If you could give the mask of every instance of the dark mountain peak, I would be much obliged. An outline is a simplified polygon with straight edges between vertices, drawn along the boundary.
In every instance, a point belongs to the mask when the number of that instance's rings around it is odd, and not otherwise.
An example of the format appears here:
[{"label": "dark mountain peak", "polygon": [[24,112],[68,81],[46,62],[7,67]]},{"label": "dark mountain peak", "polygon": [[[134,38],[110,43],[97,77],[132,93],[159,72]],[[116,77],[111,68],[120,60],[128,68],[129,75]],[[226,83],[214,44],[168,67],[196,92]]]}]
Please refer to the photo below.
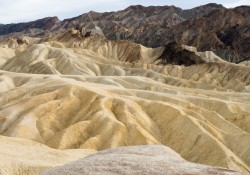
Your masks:
[{"label": "dark mountain peak", "polygon": [[143,10],[141,9],[145,8],[145,6],[139,5],[132,5],[128,7],[124,10],[131,10],[129,9],[134,10]]},{"label": "dark mountain peak", "polygon": [[42,28],[44,30],[48,30],[52,29],[53,26],[60,22],[59,18],[56,16],[52,17],[49,17],[43,18],[29,23],[36,28]]},{"label": "dark mountain peak", "polygon": [[249,19],[250,19],[249,15],[250,13],[250,6],[241,6],[234,8],[233,11],[240,14],[245,17]]},{"label": "dark mountain peak", "polygon": [[101,13],[94,11],[92,11],[92,10],[87,13],[88,14],[93,15],[97,15],[101,14]]},{"label": "dark mountain peak", "polygon": [[250,6],[248,5],[242,5],[234,8],[237,9],[237,8],[240,9],[250,10]]},{"label": "dark mountain peak", "polygon": [[56,16],[51,16],[53,17],[47,17],[39,19],[37,20],[58,20],[60,19]]},{"label": "dark mountain peak", "polygon": [[223,5],[214,3],[211,3],[203,5],[190,9],[190,11],[195,11],[193,12],[197,11],[197,12],[201,11],[206,12],[210,12],[217,9],[226,9]]},{"label": "dark mountain peak", "polygon": [[21,22],[17,23],[5,24],[3,25],[15,25],[30,24],[40,22],[51,22],[49,21],[54,22],[60,21],[58,17],[56,16],[52,17],[46,17],[39,19],[28,22]]},{"label": "dark mountain peak", "polygon": [[124,10],[124,11],[128,10],[141,11],[146,11],[144,10],[148,11],[163,10],[181,10],[181,8],[173,6],[174,5],[169,6],[165,5],[167,6],[147,6],[137,5],[134,5],[130,6],[125,9]]},{"label": "dark mountain peak", "polygon": [[43,30],[51,30],[57,25],[61,22],[60,21],[58,17],[54,16],[55,17],[48,17],[44,18],[29,22],[25,23],[19,23],[13,24],[1,25],[0,28],[0,35],[7,35],[7,34],[20,32],[25,33],[31,31],[35,31],[30,29],[35,29],[35,30],[40,32]]},{"label": "dark mountain peak", "polygon": [[44,30],[50,30],[54,28],[57,24],[61,22],[58,17],[54,16],[55,17],[49,17],[41,19],[42,20],[35,21],[34,25],[35,27],[37,23],[37,27],[35,28],[42,28]]},{"label": "dark mountain peak", "polygon": [[244,5],[236,7],[233,9],[236,11],[244,11],[249,13],[250,11],[250,6]]},{"label": "dark mountain peak", "polygon": [[60,19],[56,16],[52,16],[54,17],[47,17],[40,20],[55,22],[60,21]]},{"label": "dark mountain peak", "polygon": [[207,7],[220,8],[224,8],[224,6],[220,4],[214,3],[209,3],[201,6],[202,7]]}]

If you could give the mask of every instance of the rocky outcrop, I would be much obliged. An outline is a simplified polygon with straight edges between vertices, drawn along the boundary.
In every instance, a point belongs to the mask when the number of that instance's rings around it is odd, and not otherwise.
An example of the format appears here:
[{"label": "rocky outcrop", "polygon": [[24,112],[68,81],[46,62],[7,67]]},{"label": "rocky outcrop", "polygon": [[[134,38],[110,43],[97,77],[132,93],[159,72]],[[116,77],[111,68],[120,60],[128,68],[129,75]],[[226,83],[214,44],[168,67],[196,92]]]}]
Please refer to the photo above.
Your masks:
[{"label": "rocky outcrop", "polygon": [[162,54],[157,60],[159,61],[158,64],[160,64],[167,65],[165,64],[182,65],[189,66],[191,65],[205,63],[205,60],[202,60],[204,59],[193,52],[181,47],[180,45],[175,42],[171,42],[165,46],[164,52]]}]

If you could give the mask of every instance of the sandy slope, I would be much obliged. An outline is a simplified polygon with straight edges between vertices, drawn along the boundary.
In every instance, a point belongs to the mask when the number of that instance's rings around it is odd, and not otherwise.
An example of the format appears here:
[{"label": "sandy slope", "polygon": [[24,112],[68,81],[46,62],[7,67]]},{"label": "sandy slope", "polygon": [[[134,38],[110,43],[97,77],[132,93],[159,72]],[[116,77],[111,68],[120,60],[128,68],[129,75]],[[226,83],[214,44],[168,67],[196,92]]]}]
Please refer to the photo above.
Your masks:
[{"label": "sandy slope", "polygon": [[10,48],[1,48],[0,46],[0,65],[1,65],[7,61],[9,59],[15,56],[15,50]]},{"label": "sandy slope", "polygon": [[[250,67],[239,66],[224,62],[214,62],[187,67],[170,65],[160,66],[153,64],[159,52],[144,48],[142,52],[134,49],[128,44],[110,43],[86,40],[82,42],[69,39],[65,42],[66,38],[56,39],[44,43],[32,44],[19,50],[13,58],[9,58],[5,63],[1,65],[0,78],[0,135],[37,141],[50,147],[60,149],[75,149],[79,148],[101,150],[112,147],[149,144],[163,144],[170,147],[188,161],[204,164],[219,166],[239,171],[250,172],[250,87]],[[216,60],[212,54],[210,54],[210,60]],[[134,62],[128,59],[137,56]]]},{"label": "sandy slope", "polygon": [[74,150],[58,150],[52,149],[42,144],[32,141],[21,139],[0,136],[0,174],[3,175],[35,175],[50,169],[54,167],[60,166],[66,163],[77,160],[77,159],[82,158],[90,154],[94,153],[94,150],[80,150],[82,149]]}]

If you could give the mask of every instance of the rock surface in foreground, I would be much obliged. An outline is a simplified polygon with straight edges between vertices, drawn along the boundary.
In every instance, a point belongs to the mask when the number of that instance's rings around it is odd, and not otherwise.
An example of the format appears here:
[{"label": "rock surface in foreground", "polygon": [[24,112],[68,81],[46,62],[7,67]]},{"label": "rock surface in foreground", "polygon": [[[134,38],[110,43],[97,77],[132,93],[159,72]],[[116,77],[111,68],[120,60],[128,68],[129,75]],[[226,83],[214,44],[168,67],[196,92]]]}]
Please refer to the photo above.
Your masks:
[{"label": "rock surface in foreground", "polygon": [[55,175],[68,174],[72,175],[87,174],[110,174],[114,175],[129,174],[139,174],[150,175],[154,174],[163,175],[169,175],[190,174],[194,175],[198,174],[207,175],[243,175],[243,173],[239,173],[221,168],[213,167],[191,163],[187,162],[171,149],[167,147],[160,145],[149,145],[145,146],[124,147],[109,149],[79,160],[75,162],[71,163],[55,169],[42,174],[43,175]]}]

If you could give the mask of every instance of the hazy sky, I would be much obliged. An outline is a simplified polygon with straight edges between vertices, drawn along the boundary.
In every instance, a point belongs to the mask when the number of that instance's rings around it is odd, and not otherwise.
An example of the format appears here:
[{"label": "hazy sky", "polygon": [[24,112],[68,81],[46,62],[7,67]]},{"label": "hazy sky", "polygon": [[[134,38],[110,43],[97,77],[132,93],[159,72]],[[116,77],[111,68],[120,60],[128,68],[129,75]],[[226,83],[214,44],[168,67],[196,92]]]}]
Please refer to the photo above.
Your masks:
[{"label": "hazy sky", "polygon": [[216,3],[224,5],[226,7],[233,7],[241,5],[250,5],[250,0],[145,0],[141,1],[137,0],[0,0],[0,23],[9,23],[24,22],[50,16],[58,16],[61,20],[67,18],[74,17],[92,10],[99,12],[111,11],[120,10],[132,5],[140,4],[145,6],[154,5],[174,5],[181,8],[186,9],[209,3]]}]

